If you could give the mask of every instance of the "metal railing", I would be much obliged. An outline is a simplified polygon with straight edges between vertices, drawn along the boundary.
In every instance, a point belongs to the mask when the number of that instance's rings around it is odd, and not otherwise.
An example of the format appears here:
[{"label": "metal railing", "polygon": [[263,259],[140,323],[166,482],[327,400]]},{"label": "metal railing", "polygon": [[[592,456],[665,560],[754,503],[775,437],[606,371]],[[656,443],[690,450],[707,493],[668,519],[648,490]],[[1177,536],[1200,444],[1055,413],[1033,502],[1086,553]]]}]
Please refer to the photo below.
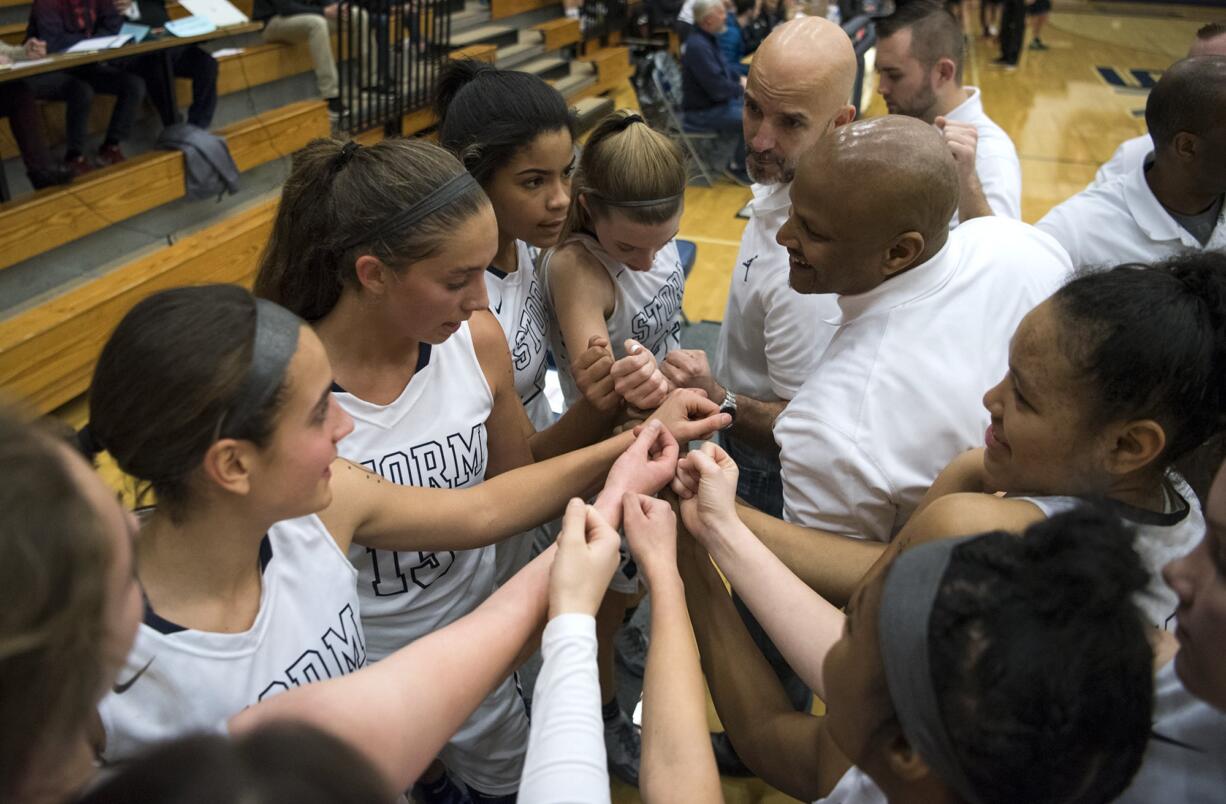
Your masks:
[{"label": "metal railing", "polygon": [[401,133],[404,115],[430,104],[441,66],[449,50],[453,0],[341,0],[337,24],[337,43],[341,101],[348,110],[337,119],[337,130],[351,134],[382,127],[388,135]]}]

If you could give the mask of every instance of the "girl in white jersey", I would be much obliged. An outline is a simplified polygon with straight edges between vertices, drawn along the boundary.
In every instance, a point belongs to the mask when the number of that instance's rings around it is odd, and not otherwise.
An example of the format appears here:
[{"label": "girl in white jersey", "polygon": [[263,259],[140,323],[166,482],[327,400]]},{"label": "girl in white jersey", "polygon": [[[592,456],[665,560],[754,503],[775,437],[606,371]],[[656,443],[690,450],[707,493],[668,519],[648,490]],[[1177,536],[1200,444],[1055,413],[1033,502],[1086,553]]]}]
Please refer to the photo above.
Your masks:
[{"label": "girl in white jersey", "polygon": [[[535,263],[540,250],[556,245],[570,205],[570,186],[576,158],[573,116],[560,93],[537,76],[461,59],[447,63],[442,69],[435,95],[440,144],[456,155],[489,196],[498,224],[498,250],[484,274],[490,309],[501,325],[511,351],[516,390],[533,426],[539,431],[555,426],[555,448],[571,449],[590,443],[608,434],[620,402],[609,373],[613,361],[606,349],[597,347],[581,357],[600,372],[584,372],[588,382],[594,382],[557,423],[545,393],[549,331],[548,313]],[[526,533],[499,543],[496,553],[497,579],[500,584],[528,561],[534,541],[551,543],[557,529],[544,525],[538,533]]]},{"label": "girl in white jersey", "polygon": [[[71,801],[92,785],[106,735],[97,732],[95,711],[103,695],[151,697],[144,687],[156,687],[197,712],[213,694],[194,673],[228,661],[235,672],[225,683],[252,690],[261,680],[245,678],[246,660],[202,648],[190,659],[182,648],[223,636],[183,631],[164,641],[153,662],[127,660],[150,604],[143,589],[153,567],[134,568],[153,533],[138,533],[138,524],[84,460],[56,438],[5,411],[0,411],[0,573],[11,597],[0,620],[0,686],[22,693],[0,696],[0,799],[20,804]],[[544,616],[551,549],[469,617],[408,647],[379,665],[293,689],[196,727],[250,736],[236,750],[258,752],[248,771],[275,781],[278,770],[299,763],[289,785],[319,783],[322,791],[347,776],[318,777],[330,768],[302,766],[312,752],[279,760],[266,754],[279,739],[256,737],[268,722],[291,720],[306,721],[345,741],[367,759],[352,769],[379,776],[351,785],[345,794],[406,788],[493,685],[511,670]],[[246,296],[247,321],[217,303],[217,288],[166,293],[146,304],[146,313],[173,295],[188,294],[195,315],[180,315],[173,324],[201,326],[201,335],[180,341],[202,349],[192,357],[218,369],[222,387],[253,378],[252,388],[273,386],[275,412],[266,448],[228,436],[212,452],[232,450],[250,482],[244,495],[254,509],[280,498],[282,510],[329,496],[329,485],[350,501],[326,507],[319,518],[342,536],[356,525],[365,538],[419,531],[419,540],[443,524],[423,509],[448,506],[454,496],[472,518],[500,528],[479,499],[486,491],[446,492],[398,488],[336,461],[332,483],[325,480],[330,454],[313,448],[302,423],[323,399],[325,441],[343,417],[326,399],[327,369],[317,342],[296,350],[280,379],[277,341],[288,345],[290,332],[267,320],[254,327],[266,336],[251,337],[251,298]],[[208,463],[175,478],[162,474],[155,482],[185,523],[200,519],[202,503],[216,507],[223,497],[215,475],[224,456],[212,455]],[[175,437],[221,428],[246,406],[222,407],[226,393],[188,368],[180,371],[202,401],[195,424],[179,418]],[[675,445],[647,462],[649,436],[642,436],[618,463],[605,494],[616,497],[617,477],[645,471],[664,483],[676,454]],[[152,436],[167,435],[169,417],[157,409],[192,404],[162,396],[157,377],[130,389],[152,397],[143,411]],[[267,588],[263,606],[277,605],[276,619],[293,624],[295,607],[310,601],[288,600]],[[243,338],[259,357],[254,374],[231,346]],[[217,574],[199,552],[183,560],[198,575]],[[193,448],[165,439],[157,447],[184,459]],[[159,462],[143,449],[122,455],[147,467]],[[180,335],[145,317],[152,338]],[[237,546],[222,528],[212,536],[222,550]],[[119,786],[116,800],[154,800]],[[210,330],[210,319],[234,325],[239,334]],[[246,292],[228,286],[219,291],[237,305]],[[252,569],[258,564],[254,543],[244,551]],[[194,488],[187,498],[174,496],[184,483]],[[334,763],[347,756],[333,740]],[[186,381],[172,381],[169,393],[182,391]],[[258,405],[256,426],[270,415]],[[272,565],[287,558],[285,551],[271,556]],[[231,353],[218,367],[216,351]],[[207,346],[209,339],[225,344],[217,351]]]},{"label": "girl in white jersey", "polygon": [[[1153,691],[1151,633],[1133,600],[1148,578],[1119,519],[1086,508],[1034,524],[1019,538],[1003,531],[915,544],[867,579],[842,613],[777,563],[764,573],[789,601],[789,627],[783,631],[764,622],[773,640],[827,705],[824,718],[796,712],[740,621],[707,553],[686,538],[678,557],[707,679],[719,715],[744,762],[768,783],[801,800],[845,804],[924,801],[954,804],[1094,803],[1112,801],[1124,789],[1140,764],[1150,730]],[[719,527],[740,528],[733,505],[700,514],[692,499],[681,507],[685,523],[720,520]],[[735,489],[736,468],[721,460],[722,471],[703,475],[703,482]],[[698,460],[714,464],[711,451]]]},{"label": "girl in white jersey", "polygon": [[[342,455],[395,483],[446,488],[466,487],[532,462],[537,447],[545,454],[559,452],[557,431],[534,432],[517,394],[507,343],[498,321],[489,313],[484,274],[497,248],[497,224],[485,193],[449,152],[423,140],[386,140],[370,147],[318,139],[296,155],[293,170],[285,185],[273,232],[256,279],[257,294],[282,304],[314,325],[335,370],[334,398],[354,420],[354,433],[338,447]],[[494,547],[467,550],[405,551],[353,548],[348,555],[358,573],[358,591],[370,659],[376,660],[473,610],[494,589]],[[442,752],[443,761],[475,796],[513,796],[520,774],[528,719],[512,678],[506,679]],[[441,765],[422,779],[422,796],[447,783]],[[708,414],[716,412],[712,403],[688,397]],[[536,484],[521,484],[520,493],[540,491]],[[679,396],[670,406],[691,404]]]},{"label": "girl in white jersey", "polygon": [[[125,472],[153,489],[159,506],[143,525],[137,556],[145,612],[123,683],[101,705],[107,760],[124,759],[146,744],[194,730],[214,729],[240,710],[306,683],[347,675],[367,663],[369,645],[360,625],[354,571],[344,555],[351,546],[422,551],[477,548],[555,514],[570,494],[591,486],[627,441],[605,443],[525,469],[480,488],[460,491],[402,488],[337,457],[337,444],[353,426],[330,392],[333,372],[318,338],[293,314],[234,285],[167,290],[143,301],[125,316],[102,351],[91,387],[89,434]],[[519,493],[520,483],[542,487],[531,499]]]},{"label": "girl in white jersey", "polygon": [[680,344],[681,303],[685,278],[675,242],[682,213],[687,176],[682,154],[674,142],[650,128],[639,115],[622,111],[609,116],[594,129],[584,148],[575,178],[573,199],[562,243],[542,256],[541,267],[554,326],[550,335],[568,405],[578,398],[579,387],[569,369],[573,357],[583,353],[593,336],[607,340],[617,362],[614,367],[615,388],[632,407],[651,408],[666,394],[669,386],[655,365]]},{"label": "girl in white jersey", "polygon": [[[1076,278],[1022,319],[1011,342],[1008,375],[983,397],[992,419],[984,448],[965,453],[944,469],[890,547],[789,525],[743,508],[745,524],[800,576],[833,601],[844,602],[881,552],[895,552],[915,538],[955,537],[994,528],[1017,532],[1082,500],[1101,501],[1138,531],[1137,547],[1152,581],[1138,602],[1153,626],[1170,629],[1177,596],[1159,575],[1163,565],[1190,550],[1203,534],[1204,521],[1197,496],[1172,465],[1200,448],[1220,429],[1219,418],[1226,408],[1226,255],[1194,253],[1151,266],[1128,265]],[[707,545],[725,560],[743,565],[758,544]]]}]

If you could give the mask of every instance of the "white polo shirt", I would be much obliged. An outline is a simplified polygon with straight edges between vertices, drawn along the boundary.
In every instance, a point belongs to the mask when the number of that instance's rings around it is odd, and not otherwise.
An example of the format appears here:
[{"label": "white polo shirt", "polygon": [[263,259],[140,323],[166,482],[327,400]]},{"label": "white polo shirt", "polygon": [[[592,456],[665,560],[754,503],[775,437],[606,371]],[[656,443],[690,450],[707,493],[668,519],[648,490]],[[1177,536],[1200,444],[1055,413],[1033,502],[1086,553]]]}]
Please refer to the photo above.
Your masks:
[{"label": "white polo shirt", "polygon": [[826,321],[839,315],[836,297],[829,294],[801,294],[789,287],[789,260],[787,250],[774,239],[787,218],[790,207],[790,183],[767,184],[754,184],[750,216],[732,272],[728,300],[716,351],[714,370],[718,383],[734,392],[765,401],[792,399],[810,373],[836,330]]},{"label": "white polo shirt", "polygon": [[1142,168],[1147,158],[1153,151],[1153,142],[1148,133],[1124,142],[1118,147],[1110,159],[1100,167],[1091,183],[1087,185],[1087,189],[1107,183],[1113,179]]},{"label": "white polo shirt", "polygon": [[1059,287],[1071,272],[1067,256],[1055,241],[1025,223],[995,216],[971,220],[950,232],[947,244],[929,261],[863,294],[839,297],[838,331],[810,377],[774,424],[774,437],[780,446],[785,520],[846,535],[888,541],[902,527],[938,473],[959,453],[982,444],[989,417],[981,402],[984,392],[998,382],[1006,371],[1008,344],[1020,319]]},{"label": "white polo shirt", "polygon": [[[1020,164],[1015,147],[1007,133],[984,113],[980,89],[967,85],[968,99],[945,115],[947,119],[975,126],[978,136],[976,155],[976,171],[986,199],[994,215],[1021,220],[1021,196],[1022,182]],[[956,210],[950,225],[951,229],[958,224],[958,214]]]},{"label": "white polo shirt", "polygon": [[1035,225],[1061,242],[1069,254],[1075,267],[1096,266],[1112,266],[1124,263],[1157,261],[1188,251],[1212,251],[1226,249],[1226,205],[1221,211],[1209,242],[1204,246],[1169,214],[1150,190],[1142,166],[1105,183],[1085,190],[1053,208]]}]

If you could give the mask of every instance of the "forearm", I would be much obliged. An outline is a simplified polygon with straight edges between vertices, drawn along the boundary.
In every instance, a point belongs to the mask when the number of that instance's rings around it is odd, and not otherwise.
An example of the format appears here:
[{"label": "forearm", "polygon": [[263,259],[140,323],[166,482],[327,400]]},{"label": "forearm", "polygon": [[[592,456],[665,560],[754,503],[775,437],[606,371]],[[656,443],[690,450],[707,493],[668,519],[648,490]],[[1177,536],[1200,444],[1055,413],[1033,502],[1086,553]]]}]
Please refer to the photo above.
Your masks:
[{"label": "forearm", "polygon": [[959,210],[959,221],[964,222],[974,218],[994,215],[993,209],[989,204],[980,182],[976,174],[972,171],[968,177],[963,179],[960,183]]},{"label": "forearm", "polygon": [[607,436],[619,411],[603,412],[598,410],[584,399],[580,399],[573,405],[553,424],[529,437],[529,443],[535,460],[539,461],[558,456],[592,444]]},{"label": "forearm", "polygon": [[791,524],[744,505],[737,505],[738,517],[767,549],[812,590],[836,606],[845,605],[854,590],[884,551],[886,544],[872,540],[855,538]]},{"label": "forearm", "polygon": [[679,547],[679,563],[688,607],[701,657],[701,666],[721,721],[737,753],[747,766],[768,783],[805,801],[815,800],[820,792],[815,777],[816,765],[809,761],[816,741],[797,739],[797,730],[805,730],[817,721],[812,716],[794,711],[778,679],[748,633],[720,579],[704,553],[696,555]]},{"label": "forearm", "polygon": [[[768,455],[777,455],[780,449],[773,436],[773,428],[776,419],[786,406],[786,401],[764,401],[737,394],[737,413],[733,424],[728,433],[738,440]],[[714,400],[717,404],[722,403],[722,398]]]},{"label": "forearm", "polygon": [[546,611],[548,578],[555,551],[551,548],[524,568],[469,615],[408,645],[385,659],[348,676],[299,687],[247,709],[230,720],[230,733],[242,733],[270,721],[286,719],[308,722],[349,742],[378,768],[395,790],[407,789],[496,684],[509,675],[524,644],[536,632]]},{"label": "forearm", "polygon": [[669,802],[721,802],[720,781],[708,736],[705,687],[697,648],[686,605],[684,586],[678,573],[674,572],[666,579],[651,579],[651,641],[644,678],[641,789],[644,800],[650,804]]},{"label": "forearm", "polygon": [[841,636],[845,617],[841,611],[821,597],[792,572],[739,520],[713,529],[706,542],[716,563],[799,676],[822,698],[825,694],[823,666],[827,653]]},{"label": "forearm", "polygon": [[547,625],[542,645],[543,664],[535,686],[531,727],[519,794],[523,801],[545,804],[552,802],[601,803],[610,801],[610,792],[605,756],[600,690],[596,660],[597,648],[594,619],[586,614],[562,614]]}]

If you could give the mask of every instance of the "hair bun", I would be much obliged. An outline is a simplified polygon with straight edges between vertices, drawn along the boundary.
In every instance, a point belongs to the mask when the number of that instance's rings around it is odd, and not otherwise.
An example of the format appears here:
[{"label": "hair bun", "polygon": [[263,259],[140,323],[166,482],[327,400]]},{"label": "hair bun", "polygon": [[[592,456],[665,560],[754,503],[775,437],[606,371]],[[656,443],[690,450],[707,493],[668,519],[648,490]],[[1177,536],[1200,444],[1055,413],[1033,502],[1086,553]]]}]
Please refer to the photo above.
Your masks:
[{"label": "hair bun", "polygon": [[440,125],[444,123],[450,105],[463,88],[482,75],[498,73],[497,69],[494,65],[472,59],[458,59],[446,62],[440,71],[435,89],[434,110]]},{"label": "hair bun", "polygon": [[1148,586],[1149,576],[1134,548],[1135,533],[1115,515],[1092,504],[1087,504],[1031,526],[1024,535],[1025,579],[1032,592],[1029,597],[1043,614],[1055,618],[1065,618],[1072,609],[1092,618],[1115,617],[1132,596]]}]

